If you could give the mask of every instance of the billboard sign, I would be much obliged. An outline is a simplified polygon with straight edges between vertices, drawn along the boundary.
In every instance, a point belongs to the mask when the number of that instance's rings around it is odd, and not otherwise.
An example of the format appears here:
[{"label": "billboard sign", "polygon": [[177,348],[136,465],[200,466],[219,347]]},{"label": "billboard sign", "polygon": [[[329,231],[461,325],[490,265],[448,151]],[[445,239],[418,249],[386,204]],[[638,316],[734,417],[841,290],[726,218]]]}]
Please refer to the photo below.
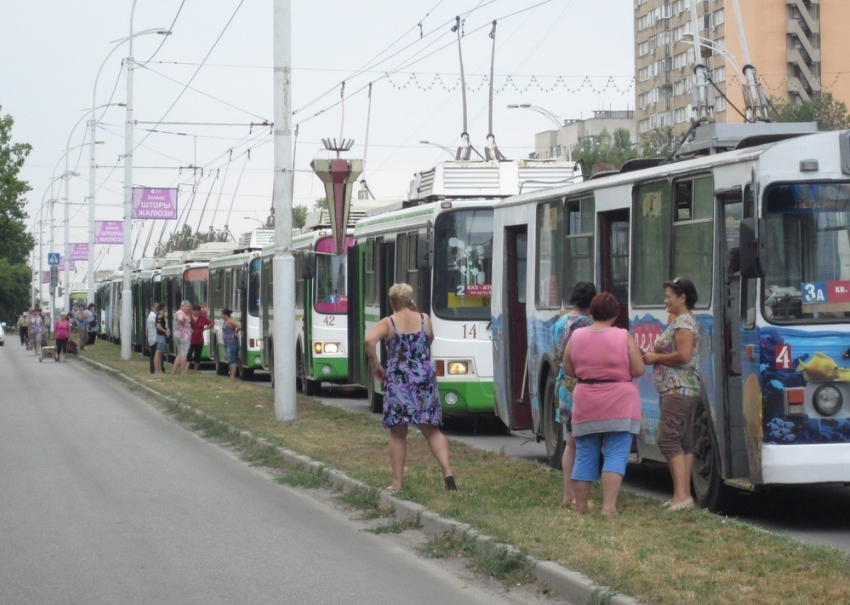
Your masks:
[{"label": "billboard sign", "polygon": [[70,243],[70,257],[71,261],[87,261],[89,257],[88,243]]},{"label": "billboard sign", "polygon": [[66,268],[70,271],[76,271],[75,260],[70,260],[66,257],[62,257],[57,268],[60,271],[64,271]]},{"label": "billboard sign", "polygon": [[42,284],[49,284],[51,281],[51,272],[49,271],[42,271]]},{"label": "billboard sign", "polygon": [[177,188],[162,189],[156,188],[133,188],[133,219],[161,219],[172,220],[177,219]]},{"label": "billboard sign", "polygon": [[96,221],[95,233],[96,239],[96,243],[101,244],[122,244],[124,240],[123,226],[123,222],[119,221]]}]

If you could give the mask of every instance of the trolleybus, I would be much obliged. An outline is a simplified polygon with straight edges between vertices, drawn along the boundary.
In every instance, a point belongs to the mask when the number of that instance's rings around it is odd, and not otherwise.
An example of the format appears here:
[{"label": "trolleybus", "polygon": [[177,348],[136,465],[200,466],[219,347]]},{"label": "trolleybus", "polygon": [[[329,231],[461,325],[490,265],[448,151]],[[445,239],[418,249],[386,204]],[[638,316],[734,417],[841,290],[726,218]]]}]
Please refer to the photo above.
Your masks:
[{"label": "trolleybus", "polygon": [[[493,414],[493,359],[491,349],[490,309],[493,253],[493,205],[495,201],[524,190],[538,190],[581,176],[574,163],[560,161],[448,161],[416,175],[411,187],[408,200],[370,213],[355,224],[354,245],[349,255],[351,270],[349,317],[350,380],[367,388],[371,408],[375,413],[382,409],[383,393],[381,384],[375,380],[364,350],[364,337],[381,318],[391,313],[387,293],[392,283],[405,282],[411,286],[419,309],[430,314],[435,337],[431,347],[442,407],[445,414],[457,416]],[[379,346],[383,363],[387,353]]]},{"label": "trolleybus", "polygon": [[[721,508],[727,488],[827,482],[850,482],[850,206],[850,131],[792,136],[814,130],[814,125],[763,124],[736,138],[727,124],[699,128],[693,148],[705,147],[717,153],[614,175],[506,200],[496,206],[494,221],[495,250],[492,317],[496,413],[511,430],[526,430],[545,441],[551,463],[557,465],[563,445],[556,416],[552,325],[576,281],[594,281],[600,291],[611,291],[621,303],[621,325],[628,326],[641,348],[649,348],[668,323],[662,283],[679,275],[690,278],[700,295],[694,311],[702,332],[702,400],[689,420],[696,451],[692,480],[699,505],[713,510]],[[658,447],[659,397],[649,372],[637,381],[642,397],[642,429],[637,441],[636,460],[664,461]],[[725,141],[732,150],[718,149]]]}]

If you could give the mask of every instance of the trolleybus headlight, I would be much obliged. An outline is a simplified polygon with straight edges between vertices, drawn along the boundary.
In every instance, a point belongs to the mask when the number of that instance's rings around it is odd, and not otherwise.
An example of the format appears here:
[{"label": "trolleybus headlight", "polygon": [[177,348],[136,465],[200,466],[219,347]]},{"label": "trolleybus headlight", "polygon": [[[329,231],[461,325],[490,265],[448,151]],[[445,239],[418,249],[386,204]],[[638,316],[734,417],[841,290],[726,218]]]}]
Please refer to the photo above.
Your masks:
[{"label": "trolleybus headlight", "polygon": [[458,395],[454,392],[447,392],[444,399],[446,404],[450,406],[453,406],[457,404],[459,399]]},{"label": "trolleybus headlight", "polygon": [[339,343],[324,343],[324,353],[338,353],[340,349]]},{"label": "trolleybus headlight", "polygon": [[324,375],[328,375],[331,374],[332,370],[331,366],[327,365],[323,365],[321,369],[321,371]]},{"label": "trolleybus headlight", "polygon": [[464,375],[468,373],[468,363],[464,361],[464,362],[457,361],[455,362],[448,362],[448,375]]},{"label": "trolleybus headlight", "polygon": [[322,353],[322,343],[320,342],[315,342],[314,345],[314,351],[317,355]]},{"label": "trolleybus headlight", "polygon": [[838,412],[842,405],[843,399],[840,391],[835,386],[829,385],[823,385],[814,392],[813,399],[813,404],[817,412],[824,416],[831,416]]},{"label": "trolleybus headlight", "polygon": [[261,339],[257,339],[256,342],[256,348],[261,349],[263,348],[263,340]]}]

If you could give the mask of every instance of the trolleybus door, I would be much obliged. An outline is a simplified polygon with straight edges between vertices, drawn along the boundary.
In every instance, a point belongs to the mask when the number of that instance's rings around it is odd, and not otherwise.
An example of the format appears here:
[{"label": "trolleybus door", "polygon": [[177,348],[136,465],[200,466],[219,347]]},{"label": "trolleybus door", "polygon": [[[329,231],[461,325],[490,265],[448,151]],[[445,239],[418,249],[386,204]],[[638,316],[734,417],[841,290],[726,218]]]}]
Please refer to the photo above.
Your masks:
[{"label": "trolleybus door", "polygon": [[624,209],[610,212],[600,213],[600,244],[601,258],[599,287],[601,292],[607,291],[614,295],[619,303],[619,310],[615,326],[625,329],[629,327],[628,305],[629,301],[629,209]]},{"label": "trolleybus door", "polygon": [[722,234],[720,238],[722,254],[720,258],[722,281],[720,285],[723,296],[723,341],[724,357],[723,361],[725,389],[725,403],[722,416],[725,427],[724,431],[718,430],[718,440],[725,451],[721,458],[725,476],[749,477],[749,467],[746,449],[742,401],[741,357],[742,301],[742,286],[744,282],[741,277],[738,259],[740,223],[743,217],[743,204],[739,195],[722,200],[720,205]]},{"label": "trolleybus door", "polygon": [[510,369],[508,379],[508,417],[501,418],[511,430],[531,429],[533,425],[528,384],[529,377],[527,372],[528,362],[527,356],[528,348],[527,344],[526,287],[528,243],[527,226],[506,228],[507,258],[506,257],[507,270],[505,312],[504,324],[509,337],[504,353],[507,357],[507,364]]}]

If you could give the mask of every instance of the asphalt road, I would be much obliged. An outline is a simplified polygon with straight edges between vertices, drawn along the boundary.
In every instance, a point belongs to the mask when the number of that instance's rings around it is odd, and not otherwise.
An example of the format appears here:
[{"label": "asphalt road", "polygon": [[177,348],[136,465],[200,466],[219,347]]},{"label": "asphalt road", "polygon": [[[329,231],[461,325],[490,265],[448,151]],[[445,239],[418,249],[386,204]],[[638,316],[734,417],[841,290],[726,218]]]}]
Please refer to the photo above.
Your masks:
[{"label": "asphalt road", "polygon": [[0,604],[96,604],[371,603],[485,603],[490,604],[526,602],[501,590],[490,590],[418,556],[391,539],[367,533],[343,511],[321,503],[299,491],[277,485],[267,473],[250,467],[225,449],[209,443],[177,425],[149,403],[129,393],[101,373],[90,371],[81,363],[40,362],[11,339],[0,350]]}]

